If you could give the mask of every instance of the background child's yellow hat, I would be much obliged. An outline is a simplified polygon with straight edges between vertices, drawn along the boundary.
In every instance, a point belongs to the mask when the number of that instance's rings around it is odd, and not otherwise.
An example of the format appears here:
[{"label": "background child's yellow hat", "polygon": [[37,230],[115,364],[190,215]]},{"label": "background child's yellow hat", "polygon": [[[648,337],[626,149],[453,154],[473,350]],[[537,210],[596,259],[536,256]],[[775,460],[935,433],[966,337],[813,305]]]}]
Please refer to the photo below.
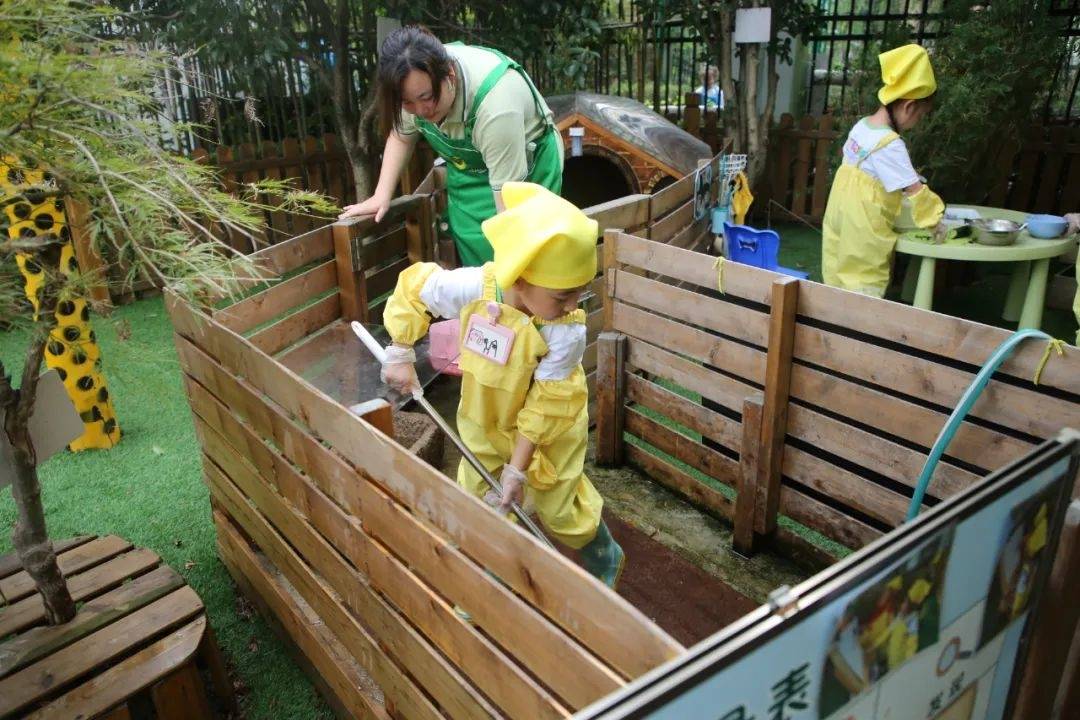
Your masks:
[{"label": "background child's yellow hat", "polygon": [[929,57],[925,49],[918,44],[909,44],[886,52],[879,55],[883,85],[877,95],[883,106],[900,99],[911,100],[926,98],[933,94],[937,88],[936,81]]},{"label": "background child's yellow hat", "polygon": [[536,286],[559,290],[581,287],[592,281],[597,271],[596,255],[598,224],[571,203],[539,185],[525,182],[511,182],[503,185],[501,192],[506,210],[483,222],[481,229],[493,247],[496,278],[500,288],[509,288],[519,277]]}]

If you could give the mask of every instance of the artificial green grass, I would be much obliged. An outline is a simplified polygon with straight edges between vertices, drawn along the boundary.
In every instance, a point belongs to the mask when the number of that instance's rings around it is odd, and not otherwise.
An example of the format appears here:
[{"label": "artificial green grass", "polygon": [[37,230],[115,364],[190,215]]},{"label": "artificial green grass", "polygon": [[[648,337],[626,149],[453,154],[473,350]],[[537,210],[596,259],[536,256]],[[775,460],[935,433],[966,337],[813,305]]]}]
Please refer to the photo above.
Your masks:
[{"label": "artificial green grass", "polygon": [[[102,349],[103,368],[124,437],[113,449],[77,453],[63,452],[42,463],[39,471],[49,533],[55,539],[81,534],[118,535],[139,546],[151,549],[188,581],[205,603],[211,623],[234,675],[248,691],[240,695],[247,718],[329,718],[333,715],[262,619],[239,602],[233,583],[217,556],[207,488],[201,478],[200,455],[171,336],[171,328],[160,297],[117,308],[110,318],[94,318],[92,322]],[[17,378],[21,372],[26,335],[19,331],[0,334],[0,357]],[[16,518],[10,491],[0,489],[0,553],[11,551],[10,531]]]}]

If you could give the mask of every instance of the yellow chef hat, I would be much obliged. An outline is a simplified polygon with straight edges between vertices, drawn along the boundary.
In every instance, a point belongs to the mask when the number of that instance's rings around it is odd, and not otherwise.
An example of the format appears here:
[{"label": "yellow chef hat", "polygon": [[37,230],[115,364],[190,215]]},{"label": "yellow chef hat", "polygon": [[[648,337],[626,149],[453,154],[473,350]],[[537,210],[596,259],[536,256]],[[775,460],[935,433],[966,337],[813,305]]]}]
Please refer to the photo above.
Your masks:
[{"label": "yellow chef hat", "polygon": [[879,55],[883,85],[878,94],[879,99],[884,106],[901,99],[914,100],[928,97],[936,92],[937,86],[933,70],[926,50],[918,44],[909,44],[886,52]]},{"label": "yellow chef hat", "polygon": [[914,604],[921,604],[929,594],[932,588],[931,584],[927,580],[920,578],[914,582],[908,592],[908,597]]},{"label": "yellow chef hat", "polygon": [[496,278],[500,288],[509,288],[519,277],[536,286],[559,290],[581,287],[592,281],[597,271],[596,255],[598,224],[575,206],[542,186],[526,182],[511,182],[504,184],[501,191],[506,210],[483,222],[481,229],[493,247]]}]

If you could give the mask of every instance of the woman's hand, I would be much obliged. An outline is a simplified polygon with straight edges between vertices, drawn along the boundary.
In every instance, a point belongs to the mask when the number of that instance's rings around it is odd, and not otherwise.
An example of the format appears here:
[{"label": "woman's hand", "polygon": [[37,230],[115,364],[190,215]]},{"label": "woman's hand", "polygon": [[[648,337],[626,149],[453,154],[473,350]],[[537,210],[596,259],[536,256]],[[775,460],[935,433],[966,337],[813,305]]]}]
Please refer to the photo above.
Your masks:
[{"label": "woman's hand", "polygon": [[362,202],[345,207],[342,213],[338,217],[339,221],[350,217],[369,217],[374,216],[374,221],[377,222],[381,221],[388,211],[390,203],[390,198],[386,198],[378,194],[376,194]]}]

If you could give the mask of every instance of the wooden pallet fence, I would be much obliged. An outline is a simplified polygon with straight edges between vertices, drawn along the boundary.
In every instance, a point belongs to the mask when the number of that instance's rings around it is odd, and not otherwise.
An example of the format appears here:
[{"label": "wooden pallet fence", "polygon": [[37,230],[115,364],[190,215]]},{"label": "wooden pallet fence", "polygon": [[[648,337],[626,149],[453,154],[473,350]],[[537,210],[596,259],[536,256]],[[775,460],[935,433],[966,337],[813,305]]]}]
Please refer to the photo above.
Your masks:
[{"label": "wooden pallet fence", "polygon": [[[726,519],[734,519],[739,549],[750,553],[761,540],[783,537],[775,519],[783,514],[849,547],[858,548],[903,522],[921,466],[943,423],[980,366],[1010,333],[999,329],[854,294],[738,264],[725,263],[721,295],[711,257],[610,230],[606,236],[605,336],[599,353],[605,386],[598,409],[598,459],[616,465],[625,459],[643,466],[655,479]],[[1080,427],[1080,352],[1071,347],[1048,363],[1038,386],[1031,379],[1045,346],[1035,342],[1021,348],[992,381],[957,434],[932,478],[926,503],[932,504],[958,493],[989,472],[1012,461],[1063,427]],[[696,471],[648,455],[639,445],[643,442]],[[718,410],[705,409],[696,397],[715,403]],[[641,442],[625,443],[617,428]]]}]

